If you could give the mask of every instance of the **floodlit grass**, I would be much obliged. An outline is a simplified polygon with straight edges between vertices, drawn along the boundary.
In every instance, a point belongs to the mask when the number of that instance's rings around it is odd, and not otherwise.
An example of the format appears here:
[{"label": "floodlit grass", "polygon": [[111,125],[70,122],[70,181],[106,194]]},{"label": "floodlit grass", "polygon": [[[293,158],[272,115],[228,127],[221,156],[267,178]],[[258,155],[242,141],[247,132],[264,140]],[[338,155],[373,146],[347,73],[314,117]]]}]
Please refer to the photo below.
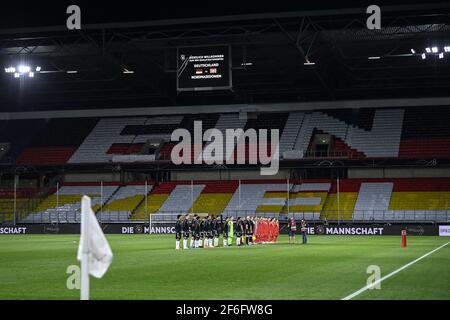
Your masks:
[{"label": "floodlit grass", "polygon": [[[235,247],[174,251],[174,235],[107,235],[114,254],[114,260],[105,276],[101,279],[91,278],[91,299],[328,299],[340,299],[365,286],[369,276],[366,272],[368,265],[379,265],[382,277],[450,240],[443,237],[408,237],[408,248],[400,247],[400,236],[311,236],[309,245],[287,245],[287,237],[282,236],[278,244],[247,247]],[[79,290],[66,289],[67,274],[66,270],[69,265],[78,264],[76,257],[79,235],[9,235],[0,237],[0,299],[79,299]],[[450,244],[383,282],[380,290],[369,290],[354,299],[450,299]]]}]

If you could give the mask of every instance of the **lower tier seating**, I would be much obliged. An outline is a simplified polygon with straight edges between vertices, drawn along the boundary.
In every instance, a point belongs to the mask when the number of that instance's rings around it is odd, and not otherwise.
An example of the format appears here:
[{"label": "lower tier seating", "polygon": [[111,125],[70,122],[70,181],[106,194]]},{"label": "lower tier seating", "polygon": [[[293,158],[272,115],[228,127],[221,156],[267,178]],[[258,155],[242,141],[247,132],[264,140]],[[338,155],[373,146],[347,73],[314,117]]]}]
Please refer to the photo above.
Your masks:
[{"label": "lower tier seating", "polygon": [[109,200],[118,187],[117,185],[111,184],[104,184],[103,187],[98,183],[73,183],[64,185],[58,190],[44,200],[42,202],[33,213],[29,214],[22,222],[63,223],[79,223],[80,221],[81,199],[83,195],[87,195],[91,197],[93,211],[96,212]]},{"label": "lower tier seating", "polygon": [[[216,215],[235,216],[260,215],[285,216],[292,214],[310,220],[400,221],[433,221],[446,222],[450,221],[450,178],[419,178],[417,179],[345,179],[340,181],[338,186],[336,181],[326,180],[309,180],[297,181],[273,180],[211,181],[196,181],[191,185],[191,181],[177,181],[149,184],[146,190],[142,183],[122,186],[107,184],[103,186],[103,197],[98,184],[77,184],[65,185],[59,189],[58,195],[52,194],[39,204],[36,210],[22,222],[41,222],[78,223],[80,219],[80,200],[83,193],[93,198],[93,209],[101,221],[149,220],[151,214],[155,217],[191,213],[207,213]],[[13,211],[10,199],[0,199],[0,211],[11,214]]]}]

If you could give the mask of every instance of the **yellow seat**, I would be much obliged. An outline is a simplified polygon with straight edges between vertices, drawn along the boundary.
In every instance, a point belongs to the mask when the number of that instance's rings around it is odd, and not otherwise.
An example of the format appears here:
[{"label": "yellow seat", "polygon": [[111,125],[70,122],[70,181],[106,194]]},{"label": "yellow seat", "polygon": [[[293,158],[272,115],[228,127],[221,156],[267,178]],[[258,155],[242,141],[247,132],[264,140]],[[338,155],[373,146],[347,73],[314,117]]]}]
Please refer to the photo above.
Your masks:
[{"label": "yellow seat", "polygon": [[141,203],[132,214],[131,219],[136,220],[144,220],[148,219],[148,216],[146,216],[146,212],[148,214],[157,212],[161,207],[167,199],[169,196],[169,194],[152,194],[148,196],[147,203],[147,209],[145,206],[145,200],[141,202]]},{"label": "yellow seat", "polygon": [[390,201],[389,210],[450,210],[450,192],[393,192]]},{"label": "yellow seat", "polygon": [[122,199],[115,200],[112,202],[106,205],[103,209],[103,211],[131,211],[135,210],[137,206],[141,203],[144,198],[144,195],[136,195],[134,196]]},{"label": "yellow seat", "polygon": [[194,203],[190,211],[189,212],[197,213],[220,214],[224,211],[227,206],[233,195],[232,193],[201,193]]},{"label": "yellow seat", "polygon": [[331,194],[329,195],[321,214],[321,219],[336,220],[340,219],[351,220],[353,216],[353,212],[356,202],[358,196],[358,192],[341,192],[339,195],[339,213],[338,210],[338,198],[336,193]]},{"label": "yellow seat", "polygon": [[[58,206],[60,207],[69,204],[74,204],[78,202],[81,202],[81,199],[83,195],[59,195],[59,197],[58,198],[56,194],[52,194],[45,199],[38,205],[36,209],[34,209],[34,212],[43,212],[49,209],[55,208]],[[100,208],[100,205],[94,205],[93,208],[94,212]],[[88,196],[92,198],[99,197],[99,195],[90,195]]]},{"label": "yellow seat", "polygon": [[[2,221],[2,219],[7,222],[12,222],[14,219],[14,199],[0,199],[0,221]],[[30,199],[20,198],[16,200],[16,210],[18,210]]]}]

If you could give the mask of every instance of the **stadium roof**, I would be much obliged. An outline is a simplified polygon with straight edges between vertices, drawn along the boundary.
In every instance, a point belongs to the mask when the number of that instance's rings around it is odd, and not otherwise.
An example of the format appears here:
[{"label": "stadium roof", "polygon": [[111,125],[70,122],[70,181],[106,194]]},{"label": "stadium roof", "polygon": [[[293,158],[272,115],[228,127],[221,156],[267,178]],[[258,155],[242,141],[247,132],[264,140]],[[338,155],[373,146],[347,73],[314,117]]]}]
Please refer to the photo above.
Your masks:
[{"label": "stadium roof", "polygon": [[[342,8],[320,6],[311,4],[279,11],[262,6],[257,10],[237,10],[231,6],[217,12],[207,9],[166,11],[155,8],[154,19],[145,20],[143,11],[123,4],[109,15],[101,15],[101,9],[82,5],[82,30],[69,32],[65,28],[65,15],[55,14],[66,10],[64,4],[46,8],[44,17],[23,15],[22,19],[2,20],[0,32],[0,58],[2,69],[13,65],[26,64],[32,67],[40,66],[43,72],[30,79],[15,79],[9,74],[2,72],[0,78],[0,111],[17,111],[128,107],[163,107],[187,105],[240,104],[257,103],[445,96],[450,86],[450,52],[444,52],[444,47],[450,46],[450,3],[399,4],[382,6],[382,30],[368,30],[366,26],[366,6],[347,2],[338,2]],[[176,93],[176,49],[181,46],[210,45],[229,44],[232,48],[233,74],[233,90]],[[422,53],[435,46],[444,56],[432,53],[422,60]],[[123,73],[130,69],[135,73]]]}]

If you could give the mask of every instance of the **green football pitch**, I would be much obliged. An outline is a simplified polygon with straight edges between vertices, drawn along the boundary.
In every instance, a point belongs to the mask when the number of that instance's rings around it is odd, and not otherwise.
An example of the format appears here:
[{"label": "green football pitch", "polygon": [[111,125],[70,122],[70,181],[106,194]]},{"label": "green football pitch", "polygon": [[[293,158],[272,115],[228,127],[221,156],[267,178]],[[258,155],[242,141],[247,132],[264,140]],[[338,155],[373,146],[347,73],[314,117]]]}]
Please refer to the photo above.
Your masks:
[{"label": "green football pitch", "polygon": [[[368,277],[367,268],[373,265],[380,267],[381,277],[385,276],[447,243],[450,239],[443,237],[408,237],[408,248],[402,248],[400,236],[310,236],[308,245],[288,245],[286,236],[280,237],[278,244],[179,251],[174,250],[174,235],[107,235],[115,258],[108,271],[102,279],[91,278],[91,299],[177,299],[181,300],[204,299],[341,299],[366,286]],[[66,271],[69,265],[78,265],[76,258],[79,235],[17,235],[0,237],[0,299],[79,299],[79,290],[66,288],[69,275]],[[352,299],[450,299],[450,243],[382,281],[380,289],[366,290]]]}]

